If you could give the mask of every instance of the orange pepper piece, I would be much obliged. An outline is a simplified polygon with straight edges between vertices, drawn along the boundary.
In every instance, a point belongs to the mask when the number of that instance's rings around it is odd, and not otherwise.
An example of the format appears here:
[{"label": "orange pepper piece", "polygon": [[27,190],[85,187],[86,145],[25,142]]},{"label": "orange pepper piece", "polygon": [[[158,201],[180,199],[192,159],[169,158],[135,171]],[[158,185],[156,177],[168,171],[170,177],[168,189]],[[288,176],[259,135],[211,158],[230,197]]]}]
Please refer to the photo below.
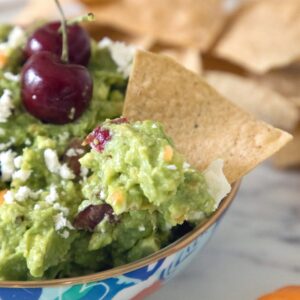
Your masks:
[{"label": "orange pepper piece", "polygon": [[1,191],[0,192],[0,206],[4,201],[4,195],[6,194],[7,190],[3,190]]},{"label": "orange pepper piece", "polygon": [[7,61],[7,56],[4,52],[0,52],[0,68],[3,68],[5,65]]},{"label": "orange pepper piece", "polygon": [[280,289],[274,292],[258,298],[258,300],[299,300],[300,298],[300,286],[289,286]]}]

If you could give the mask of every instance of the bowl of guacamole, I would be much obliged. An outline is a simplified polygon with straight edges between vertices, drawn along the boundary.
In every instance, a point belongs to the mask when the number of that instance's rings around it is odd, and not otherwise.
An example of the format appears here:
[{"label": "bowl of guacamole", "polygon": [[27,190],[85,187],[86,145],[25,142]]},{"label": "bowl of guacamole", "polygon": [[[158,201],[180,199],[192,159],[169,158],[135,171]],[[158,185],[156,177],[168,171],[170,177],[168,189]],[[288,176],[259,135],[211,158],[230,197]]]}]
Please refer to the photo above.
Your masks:
[{"label": "bowl of guacamole", "polygon": [[90,39],[91,52],[87,69],[93,81],[93,92],[88,106],[81,116],[64,124],[55,124],[39,119],[26,108],[23,97],[22,70],[26,64],[24,49],[34,29],[25,29],[17,26],[1,25],[0,32],[1,68],[0,73],[0,283],[1,299],[79,299],[128,299],[169,279],[177,269],[193,256],[211,234],[219,218],[231,201],[235,192],[235,187],[218,210],[219,203],[232,190],[222,171],[223,164],[222,160],[214,161],[204,173],[194,169],[177,150],[171,138],[166,135],[162,124],[151,120],[132,122],[121,116],[132,62],[135,51],[133,47],[105,38],[98,43]]}]

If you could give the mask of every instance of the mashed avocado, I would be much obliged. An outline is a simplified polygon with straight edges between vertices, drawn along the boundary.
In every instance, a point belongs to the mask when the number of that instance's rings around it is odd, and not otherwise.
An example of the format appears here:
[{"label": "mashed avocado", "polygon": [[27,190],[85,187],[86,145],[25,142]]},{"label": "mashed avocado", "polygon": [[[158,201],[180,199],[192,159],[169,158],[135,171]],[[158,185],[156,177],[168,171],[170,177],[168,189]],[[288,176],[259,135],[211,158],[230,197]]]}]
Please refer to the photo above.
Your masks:
[{"label": "mashed avocado", "polygon": [[[222,173],[222,164],[202,174],[190,167],[176,150],[172,142],[165,134],[161,125],[152,121],[129,123],[125,119],[107,120],[121,115],[127,79],[116,64],[108,48],[91,41],[93,50],[89,68],[94,81],[94,94],[89,107],[79,119],[67,125],[54,125],[42,123],[27,113],[21,102],[19,76],[22,63],[22,43],[14,43],[13,34],[26,34],[9,26],[0,27],[0,50],[8,56],[0,72],[0,144],[0,187],[3,198],[0,202],[0,280],[30,280],[68,277],[87,274],[130,262],[153,253],[178,238],[181,227],[190,228],[202,221],[216,209],[220,200],[229,190],[228,184],[219,188],[226,181]],[[220,182],[216,184],[214,176],[217,172]],[[82,146],[82,141],[86,138],[86,146]]]}]

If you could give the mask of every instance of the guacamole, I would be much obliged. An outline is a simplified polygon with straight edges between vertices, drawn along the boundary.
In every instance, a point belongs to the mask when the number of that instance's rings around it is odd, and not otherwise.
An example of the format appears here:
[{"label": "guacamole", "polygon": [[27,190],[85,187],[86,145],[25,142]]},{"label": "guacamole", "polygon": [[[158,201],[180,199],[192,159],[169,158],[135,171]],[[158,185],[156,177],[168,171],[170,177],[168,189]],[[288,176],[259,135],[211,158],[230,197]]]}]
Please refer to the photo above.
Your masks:
[{"label": "guacamole", "polygon": [[191,228],[203,221],[216,210],[221,199],[229,192],[230,188],[222,172],[222,161],[216,161],[206,172],[201,173],[192,168],[176,150],[172,142],[165,134],[161,124],[151,121],[130,123],[125,118],[113,119],[121,115],[130,66],[128,56],[122,66],[116,58],[116,50],[126,46],[119,44],[115,48],[107,40],[98,45],[92,40],[92,56],[88,67],[94,82],[93,96],[89,107],[79,119],[66,125],[45,124],[32,116],[24,109],[21,101],[19,75],[23,61],[21,53],[26,33],[18,27],[19,43],[12,43],[12,32],[17,29],[6,25],[0,28],[0,52],[7,56],[0,72],[0,177],[1,198],[0,203],[0,280],[29,280],[62,278],[88,274],[137,260],[158,250],[180,237],[185,228]]}]

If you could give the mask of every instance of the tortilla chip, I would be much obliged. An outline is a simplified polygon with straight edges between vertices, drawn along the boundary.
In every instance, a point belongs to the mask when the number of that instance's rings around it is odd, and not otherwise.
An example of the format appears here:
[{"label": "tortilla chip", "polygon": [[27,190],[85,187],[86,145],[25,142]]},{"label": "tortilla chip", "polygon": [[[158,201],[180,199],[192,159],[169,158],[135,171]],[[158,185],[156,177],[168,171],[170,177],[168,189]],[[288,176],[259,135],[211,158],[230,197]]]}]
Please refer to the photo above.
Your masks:
[{"label": "tortilla chip", "polygon": [[131,120],[140,120],[151,119],[159,121],[164,124],[167,134],[172,137],[178,149],[187,157],[188,161],[200,170],[204,170],[213,161],[220,158],[225,162],[224,172],[229,181],[233,183],[251,170],[258,164],[276,152],[292,138],[290,134],[274,128],[261,121],[255,120],[252,116],[238,108],[221,96],[200,77],[179,65],[172,59],[164,56],[138,51],[130,78],[125,102],[124,115]]},{"label": "tortilla chip", "polygon": [[300,117],[300,112],[295,104],[287,100],[282,96],[274,91],[257,83],[253,80],[225,72],[210,71],[205,73],[206,80],[219,92],[225,97],[244,110],[252,114],[257,118],[271,124],[272,125],[289,131],[293,130],[298,124]]},{"label": "tortilla chip", "polygon": [[204,70],[215,70],[228,72],[240,75],[244,75],[243,76],[247,74],[247,71],[239,66],[233,63],[223,59],[214,56],[209,53],[205,53],[207,54],[202,55],[202,59],[203,67]]},{"label": "tortilla chip", "polygon": [[264,73],[276,67],[282,67],[287,65],[298,59],[300,56],[300,0],[259,0],[254,2],[241,12],[239,16],[234,20],[232,25],[219,42],[214,51],[220,57],[233,61],[256,73]]},{"label": "tortilla chip", "polygon": [[275,70],[266,74],[259,76],[254,77],[257,81],[271,88],[284,96],[296,104],[300,108],[300,65],[294,65],[289,67],[281,69]]},{"label": "tortilla chip", "polygon": [[294,134],[293,132],[294,137],[293,141],[286,146],[282,149],[275,155],[274,156],[273,161],[274,165],[280,168],[284,168],[299,167],[300,165],[300,126],[295,130]]},{"label": "tortilla chip", "polygon": [[171,57],[186,68],[198,74],[202,74],[202,63],[201,56],[199,50],[191,48],[178,48],[159,45],[153,45],[155,46],[150,49],[152,53],[153,52],[165,55]]},{"label": "tortilla chip", "polygon": [[[226,20],[227,15],[224,9],[224,4],[222,0],[132,0],[121,0],[100,6],[92,6],[93,12],[95,14],[97,22],[107,25],[110,25],[134,35],[147,35],[161,42],[169,43],[173,45],[195,48],[206,50],[211,46],[219,34]],[[91,8],[87,6],[88,11]]]}]

